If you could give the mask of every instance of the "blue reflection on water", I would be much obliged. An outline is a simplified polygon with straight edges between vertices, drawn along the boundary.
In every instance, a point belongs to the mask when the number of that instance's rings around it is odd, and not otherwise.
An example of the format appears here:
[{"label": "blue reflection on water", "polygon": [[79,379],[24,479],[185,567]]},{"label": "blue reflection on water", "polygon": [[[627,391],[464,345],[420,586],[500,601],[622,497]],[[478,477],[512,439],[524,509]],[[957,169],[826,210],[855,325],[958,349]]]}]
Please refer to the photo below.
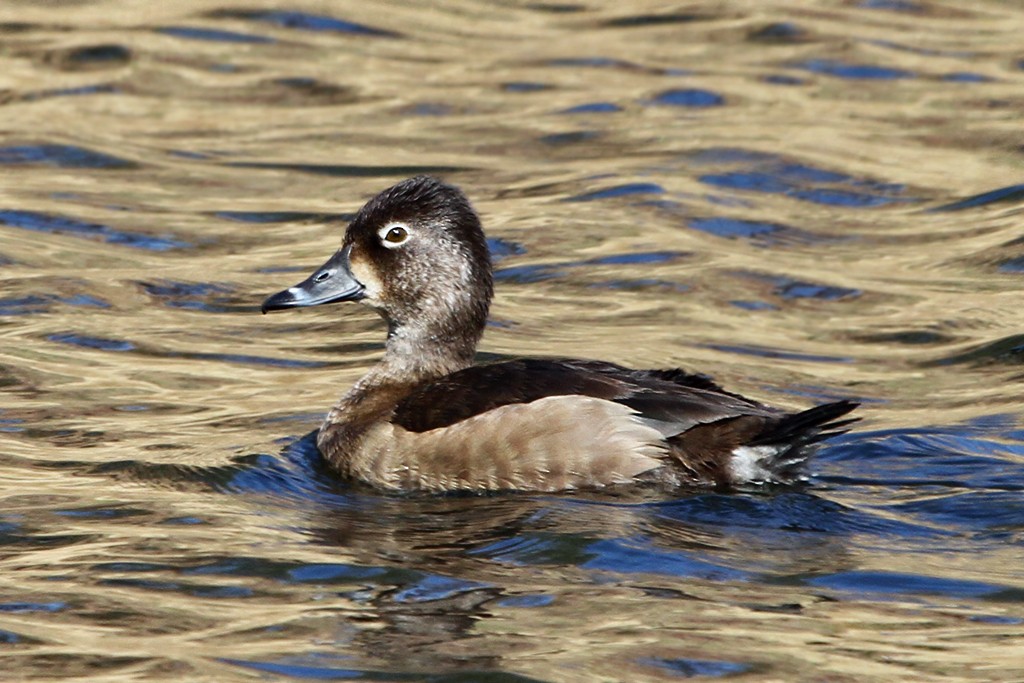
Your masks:
[{"label": "blue reflection on water", "polygon": [[156,236],[119,230],[106,225],[85,222],[72,218],[39,212],[19,210],[0,210],[0,226],[5,226],[38,232],[100,238],[104,242],[153,251],[166,251],[185,248],[191,246],[188,242],[166,236]]},{"label": "blue reflection on water", "polygon": [[725,104],[725,98],[715,92],[699,89],[680,89],[676,90],[669,90],[658,94],[650,100],[648,104],[695,108],[703,108],[719,106]]},{"label": "blue reflection on water", "polygon": [[916,77],[913,72],[899,68],[865,64],[848,64],[837,60],[813,59],[793,64],[793,66],[815,72],[846,79],[883,80],[893,80],[911,78]]},{"label": "blue reflection on water", "polygon": [[20,145],[0,147],[0,165],[29,165],[38,164],[69,168],[118,169],[136,168],[135,163],[107,154],[75,146],[48,143],[31,145]]},{"label": "blue reflection on water", "polygon": [[770,194],[784,194],[797,199],[818,204],[848,208],[867,208],[887,205],[896,202],[913,201],[904,195],[905,189],[902,185],[861,178],[791,160],[779,155],[732,148],[713,148],[690,154],[685,161],[696,166],[714,165],[727,167],[711,173],[704,173],[698,177],[701,182],[720,188]]},{"label": "blue reflection on water", "polygon": [[155,29],[158,33],[186,39],[216,42],[241,43],[249,43],[253,44],[274,42],[272,38],[251,34],[247,34],[224,30],[194,27],[178,26],[171,26]]},{"label": "blue reflection on water", "polygon": [[330,16],[290,10],[219,10],[211,13],[211,16],[219,17],[238,18],[267,23],[290,29],[320,32],[334,32],[373,37],[400,37],[398,33]]},{"label": "blue reflection on water", "polygon": [[721,660],[709,660],[686,658],[649,658],[637,660],[641,663],[659,668],[673,675],[687,678],[694,677],[719,677],[735,675],[748,671],[753,667],[745,664]]},{"label": "blue reflection on water", "polygon": [[950,597],[999,598],[1024,601],[1024,588],[1017,590],[977,581],[957,580],[917,574],[877,571],[851,571],[813,578],[806,580],[810,585],[821,586],[843,591],[862,593],[871,592],[904,595],[942,595]]}]

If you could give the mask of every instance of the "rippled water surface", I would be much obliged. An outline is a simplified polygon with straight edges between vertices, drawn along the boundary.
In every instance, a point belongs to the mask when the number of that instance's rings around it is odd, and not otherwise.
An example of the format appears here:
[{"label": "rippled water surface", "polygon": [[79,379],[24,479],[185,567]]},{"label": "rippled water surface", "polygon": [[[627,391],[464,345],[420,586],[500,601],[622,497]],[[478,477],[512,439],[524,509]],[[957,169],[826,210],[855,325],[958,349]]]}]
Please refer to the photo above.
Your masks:
[{"label": "rippled water surface", "polygon": [[[202,681],[365,679],[383,681],[666,681],[695,677],[747,680],[1024,680],[1024,302],[1024,128],[1024,6],[1008,2],[836,0],[802,3],[437,2],[7,0],[0,10],[0,680]],[[841,396],[862,400],[862,424],[821,451],[807,487],[733,495],[698,492],[400,498],[349,487],[324,470],[310,436],[331,403],[381,354],[384,329],[372,314],[354,305],[259,316],[261,298],[302,278],[337,246],[346,220],[372,193],[417,172],[437,174],[465,188],[483,216],[497,261],[497,298],[481,352],[487,357],[539,354],[597,357],[637,366],[680,366],[709,373],[731,389],[790,408]]]}]

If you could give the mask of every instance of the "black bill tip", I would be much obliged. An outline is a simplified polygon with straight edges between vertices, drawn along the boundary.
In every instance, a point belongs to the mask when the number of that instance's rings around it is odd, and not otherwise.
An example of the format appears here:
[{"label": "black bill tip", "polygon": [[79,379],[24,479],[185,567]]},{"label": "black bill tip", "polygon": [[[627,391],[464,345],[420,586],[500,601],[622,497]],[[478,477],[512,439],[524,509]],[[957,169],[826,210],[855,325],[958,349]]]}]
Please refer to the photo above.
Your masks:
[{"label": "black bill tip", "polygon": [[338,252],[308,278],[302,282],[270,296],[262,302],[261,311],[265,314],[270,311],[301,307],[307,307],[336,302],[349,301],[357,301],[365,297],[365,288],[351,273],[349,265],[349,255],[352,247],[346,247]]}]

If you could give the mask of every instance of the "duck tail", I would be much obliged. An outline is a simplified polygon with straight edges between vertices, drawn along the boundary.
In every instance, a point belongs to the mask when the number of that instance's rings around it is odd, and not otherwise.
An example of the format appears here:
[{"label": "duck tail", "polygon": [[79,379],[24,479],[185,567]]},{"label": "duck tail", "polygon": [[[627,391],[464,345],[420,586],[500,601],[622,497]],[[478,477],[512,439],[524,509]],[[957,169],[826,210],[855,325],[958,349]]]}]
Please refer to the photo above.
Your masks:
[{"label": "duck tail", "polygon": [[791,484],[805,479],[804,465],[817,449],[820,442],[847,432],[850,426],[861,419],[856,417],[841,419],[860,405],[857,401],[843,400],[817,406],[768,423],[760,434],[747,443],[734,449],[729,467],[733,485],[761,483]]}]

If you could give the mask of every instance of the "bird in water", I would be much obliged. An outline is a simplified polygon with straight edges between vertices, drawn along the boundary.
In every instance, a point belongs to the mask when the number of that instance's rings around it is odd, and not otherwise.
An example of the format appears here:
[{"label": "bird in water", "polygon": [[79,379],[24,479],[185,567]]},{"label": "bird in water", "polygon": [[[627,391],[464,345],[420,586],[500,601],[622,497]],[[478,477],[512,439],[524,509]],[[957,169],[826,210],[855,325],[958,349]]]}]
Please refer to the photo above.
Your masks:
[{"label": "bird in water", "polygon": [[677,369],[632,369],[608,362],[567,358],[525,358],[475,365],[474,356],[485,327],[493,290],[492,263],[479,217],[459,188],[422,175],[399,183],[368,201],[349,224],[340,249],[307,279],[264,300],[262,312],[350,301],[374,308],[388,324],[384,356],[332,407],[318,433],[317,447],[339,475],[391,491],[562,491],[644,483],[672,486],[704,486],[725,490],[762,484],[787,484],[802,480],[804,464],[821,441],[841,433],[857,418],[844,417],[858,405],[846,399],[788,413],[722,389],[707,377]]}]

